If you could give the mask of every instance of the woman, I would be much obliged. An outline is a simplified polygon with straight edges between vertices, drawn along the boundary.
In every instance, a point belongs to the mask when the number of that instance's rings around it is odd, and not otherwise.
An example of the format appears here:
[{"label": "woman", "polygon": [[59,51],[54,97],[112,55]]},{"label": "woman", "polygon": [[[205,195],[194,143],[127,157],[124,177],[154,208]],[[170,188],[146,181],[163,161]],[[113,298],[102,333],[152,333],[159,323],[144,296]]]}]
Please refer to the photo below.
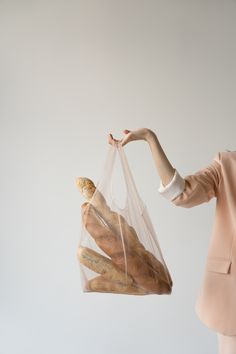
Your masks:
[{"label": "woman", "polygon": [[115,139],[110,133],[108,139],[109,144],[114,144],[118,143],[124,146],[128,143],[135,140],[144,140],[149,144],[156,167],[161,180],[160,182],[159,193],[174,204],[178,206],[189,208],[211,200],[214,196],[217,200],[215,217],[213,231],[207,258],[202,290],[201,291],[196,306],[196,311],[202,322],[218,334],[218,340],[219,354],[236,354],[236,246],[236,203],[236,151],[218,152],[210,165],[194,173],[183,178],[171,164],[161,146],[155,133],[151,129],[143,128],[134,131],[124,130],[124,137],[120,140]]}]

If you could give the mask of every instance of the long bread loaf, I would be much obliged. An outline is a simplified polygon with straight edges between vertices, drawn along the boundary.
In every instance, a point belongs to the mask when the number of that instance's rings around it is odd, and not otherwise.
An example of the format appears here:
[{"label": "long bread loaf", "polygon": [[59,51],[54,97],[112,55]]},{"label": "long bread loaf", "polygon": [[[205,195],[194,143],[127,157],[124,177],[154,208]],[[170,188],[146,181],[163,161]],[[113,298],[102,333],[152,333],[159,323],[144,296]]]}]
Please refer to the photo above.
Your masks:
[{"label": "long bread loaf", "polygon": [[133,250],[138,255],[152,268],[153,272],[153,277],[166,283],[166,288],[171,292],[172,280],[168,271],[164,266],[152,253],[145,249],[143,245],[140,241],[134,228],[128,224],[123,216],[111,210],[102,194],[95,186],[93,182],[89,179],[84,177],[77,178],[77,184],[82,195],[95,207],[96,213],[99,218],[99,215],[104,222],[103,224],[115,232],[114,234],[121,236],[121,230],[123,235],[125,239],[125,243],[127,250]]},{"label": "long bread loaf", "polygon": [[88,281],[87,288],[88,290],[98,292],[102,292],[117,293],[121,294],[138,295],[144,295],[148,293],[147,290],[140,288],[137,286],[133,284],[134,285],[127,285],[120,282],[114,282],[110,281],[102,276],[98,276]]},{"label": "long bread loaf", "polygon": [[104,278],[109,280],[112,281],[118,281],[123,283],[127,285],[133,284],[134,282],[132,278],[129,274],[126,274],[118,267],[108,258],[89,248],[80,246],[77,253],[80,263],[84,265],[92,270],[97,273],[101,274]]},{"label": "long bread loaf", "polygon": [[86,202],[82,204],[82,217],[84,225],[97,244],[107,255],[111,257],[112,262],[116,264],[121,270],[130,274],[135,281],[137,285],[145,289],[149,292],[153,292],[159,294],[163,293],[163,288],[168,294],[170,290],[167,283],[162,281],[161,277],[158,277],[156,273],[153,269],[141,256],[137,254],[133,248],[126,244],[126,242],[122,243],[121,238],[116,235],[111,229],[104,224],[98,215],[94,206]]}]

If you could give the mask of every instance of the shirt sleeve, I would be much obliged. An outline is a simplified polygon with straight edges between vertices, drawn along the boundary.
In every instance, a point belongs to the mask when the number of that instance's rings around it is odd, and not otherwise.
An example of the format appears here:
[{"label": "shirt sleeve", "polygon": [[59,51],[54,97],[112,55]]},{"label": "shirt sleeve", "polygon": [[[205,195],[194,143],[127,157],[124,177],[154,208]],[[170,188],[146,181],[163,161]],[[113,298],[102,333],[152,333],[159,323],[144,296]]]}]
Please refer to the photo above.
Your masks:
[{"label": "shirt sleeve", "polygon": [[172,200],[182,193],[185,187],[185,179],[181,176],[180,175],[176,169],[175,170],[174,174],[170,182],[165,186],[163,186],[162,181],[160,181],[160,185],[158,190],[161,195],[167,199],[171,201]]},{"label": "shirt sleeve", "polygon": [[184,177],[185,182],[185,186],[182,192],[177,196],[172,199],[171,198],[171,202],[177,206],[181,206],[187,208],[189,208],[203,203],[208,202],[214,197],[218,197],[219,185],[222,177],[221,160],[221,154],[219,151],[214,157],[211,163],[207,166],[192,174],[188,175]]}]

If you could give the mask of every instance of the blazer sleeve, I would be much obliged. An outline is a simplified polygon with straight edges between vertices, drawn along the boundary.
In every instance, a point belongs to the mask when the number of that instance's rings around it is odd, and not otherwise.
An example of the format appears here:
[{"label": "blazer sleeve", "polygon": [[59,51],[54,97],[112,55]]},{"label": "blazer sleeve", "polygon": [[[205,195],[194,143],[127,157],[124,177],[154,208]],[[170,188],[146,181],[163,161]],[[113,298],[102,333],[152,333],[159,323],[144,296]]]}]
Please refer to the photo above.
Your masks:
[{"label": "blazer sleeve", "polygon": [[172,199],[171,202],[177,206],[181,206],[186,208],[190,208],[203,203],[209,202],[213,197],[217,197],[218,194],[219,184],[222,177],[221,162],[221,155],[219,151],[214,157],[211,163],[207,166],[192,174],[188,175],[184,177],[185,185],[182,192]]},{"label": "blazer sleeve", "polygon": [[171,200],[178,196],[184,190],[185,186],[185,182],[184,178],[180,175],[176,169],[175,170],[174,174],[170,182],[165,186],[163,186],[163,184],[161,180],[160,181],[160,185],[158,191],[160,195],[169,200]]}]

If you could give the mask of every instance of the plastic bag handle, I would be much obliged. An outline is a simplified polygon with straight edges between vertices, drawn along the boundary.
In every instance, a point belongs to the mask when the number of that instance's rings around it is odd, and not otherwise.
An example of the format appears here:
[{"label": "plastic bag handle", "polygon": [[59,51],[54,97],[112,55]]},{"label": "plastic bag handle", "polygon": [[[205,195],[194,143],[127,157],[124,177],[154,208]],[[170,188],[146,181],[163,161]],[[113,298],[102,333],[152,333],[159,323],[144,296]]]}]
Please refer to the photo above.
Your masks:
[{"label": "plastic bag handle", "polygon": [[121,163],[122,170],[126,187],[126,204],[124,210],[128,206],[127,204],[129,199],[129,195],[131,196],[140,212],[142,214],[145,205],[142,200],[137,190],[132,173],[131,172],[123,147],[119,142],[118,142],[113,145],[110,145],[107,156],[105,162],[104,168],[106,172],[106,179],[99,183],[102,187],[103,191],[106,188],[110,188],[112,184],[112,175],[114,168],[114,164],[118,153]]}]

